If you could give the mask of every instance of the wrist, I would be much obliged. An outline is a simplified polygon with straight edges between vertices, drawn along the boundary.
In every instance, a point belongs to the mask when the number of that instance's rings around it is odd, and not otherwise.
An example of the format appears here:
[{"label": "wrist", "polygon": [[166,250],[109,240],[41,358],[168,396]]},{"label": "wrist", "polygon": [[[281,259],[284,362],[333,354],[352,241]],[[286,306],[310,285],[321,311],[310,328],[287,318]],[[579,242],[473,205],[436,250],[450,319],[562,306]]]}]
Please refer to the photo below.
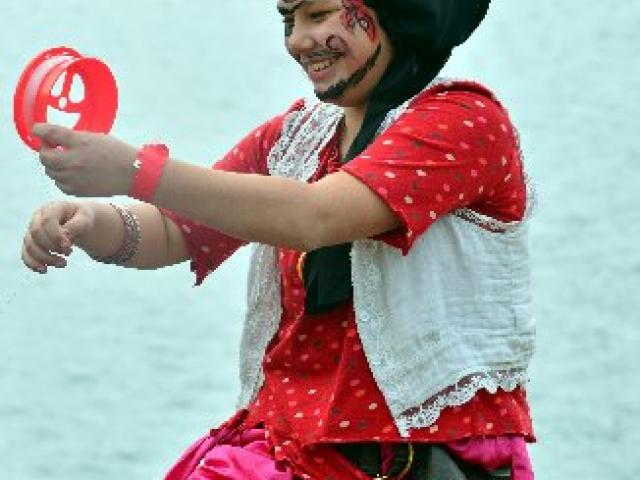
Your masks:
[{"label": "wrist", "polygon": [[136,154],[132,167],[134,171],[130,188],[128,194],[131,197],[148,203],[152,203],[168,160],[169,150],[164,144],[146,144]]},{"label": "wrist", "polygon": [[89,254],[92,259],[98,262],[108,264],[124,265],[135,256],[138,250],[142,238],[140,223],[138,217],[130,208],[110,203],[104,206],[111,209],[109,216],[111,225],[113,225],[113,212],[117,212],[117,219],[114,221],[120,224],[120,228],[111,228],[111,231],[122,230],[122,235],[117,235],[118,239],[118,248],[110,247],[106,255]]},{"label": "wrist", "polygon": [[104,203],[93,201],[83,201],[78,208],[83,210],[88,220],[89,226],[74,234],[72,244],[84,251],[90,256],[114,251],[121,243],[121,232],[119,228],[119,218],[109,203]]}]

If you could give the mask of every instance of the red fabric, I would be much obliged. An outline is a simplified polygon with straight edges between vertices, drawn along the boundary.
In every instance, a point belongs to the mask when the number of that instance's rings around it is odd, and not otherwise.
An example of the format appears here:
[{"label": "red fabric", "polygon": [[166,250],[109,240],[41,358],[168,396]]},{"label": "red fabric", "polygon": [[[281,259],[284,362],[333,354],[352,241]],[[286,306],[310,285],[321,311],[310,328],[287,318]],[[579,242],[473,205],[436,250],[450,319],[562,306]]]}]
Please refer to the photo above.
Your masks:
[{"label": "red fabric", "polygon": [[[160,211],[180,227],[184,235],[191,261],[191,270],[196,276],[195,286],[200,286],[204,279],[246,242],[224,234],[202,224],[181,216],[168,209],[161,208]],[[229,152],[220,160],[213,165],[212,169],[224,171],[268,175],[267,160],[268,153],[279,137],[286,112],[266,122],[252,131],[239,142],[234,149]],[[299,100],[288,110],[300,109],[303,104]]]},{"label": "red fabric", "polygon": [[[478,84],[458,82],[451,86],[434,88],[419,96],[403,116],[360,155],[344,167],[338,163],[337,135],[319,156],[321,164],[313,180],[339,170],[347,172],[367,185],[387,203],[402,220],[402,228],[375,237],[407,253],[415,241],[437,219],[457,208],[465,206],[503,221],[514,221],[523,217],[526,194],[517,140],[507,114],[490,92]],[[374,441],[385,442],[407,441],[399,435],[383,397],[372,376],[357,333],[353,304],[346,304],[326,314],[304,315],[304,288],[296,269],[300,252],[279,248],[283,313],[279,330],[269,346],[263,363],[265,382],[256,400],[249,408],[248,426],[263,423],[274,446],[276,458],[291,460],[298,474],[313,471],[327,476],[335,459],[325,447],[329,443]],[[412,430],[410,440],[442,443],[471,437],[520,435],[533,442],[534,437],[525,390],[517,389],[512,392],[478,392],[473,400],[462,406],[445,409],[436,423],[428,428]],[[198,283],[241,243],[171,214],[172,220],[193,230],[185,236],[194,255]],[[215,168],[266,173],[266,156],[278,137],[283,117],[278,117],[248,137]]]},{"label": "red fabric", "polygon": [[359,156],[344,166],[342,170],[358,178],[366,184],[390,206],[402,220],[405,228],[376,237],[407,253],[417,238],[442,216],[458,208],[469,207],[478,212],[505,222],[521,219],[525,211],[526,193],[519,149],[516,135],[506,112],[488,90],[478,84],[467,82],[458,82],[450,87],[438,86],[420,95],[413,103],[405,114]]}]

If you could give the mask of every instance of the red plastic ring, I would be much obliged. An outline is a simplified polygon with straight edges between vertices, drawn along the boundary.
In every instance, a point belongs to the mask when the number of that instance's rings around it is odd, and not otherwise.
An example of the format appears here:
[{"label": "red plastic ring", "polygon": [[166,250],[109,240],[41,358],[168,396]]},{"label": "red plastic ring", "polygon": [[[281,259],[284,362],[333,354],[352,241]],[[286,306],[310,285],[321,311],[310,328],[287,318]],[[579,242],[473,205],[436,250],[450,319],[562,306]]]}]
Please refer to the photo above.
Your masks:
[{"label": "red plastic ring", "polygon": [[[17,131],[24,143],[34,150],[40,150],[40,140],[30,134],[33,124],[47,122],[47,110],[53,108],[62,112],[79,114],[79,119],[73,128],[77,130],[108,133],[111,129],[115,120],[118,104],[118,95],[116,82],[110,70],[103,62],[93,58],[85,58],[75,50],[65,47],[57,47],[42,52],[29,63],[21,75],[14,96],[14,121]],[[69,98],[72,82],[77,74],[84,84],[84,98],[78,102],[74,102]],[[52,89],[63,75],[65,76],[60,96],[53,95]]]}]

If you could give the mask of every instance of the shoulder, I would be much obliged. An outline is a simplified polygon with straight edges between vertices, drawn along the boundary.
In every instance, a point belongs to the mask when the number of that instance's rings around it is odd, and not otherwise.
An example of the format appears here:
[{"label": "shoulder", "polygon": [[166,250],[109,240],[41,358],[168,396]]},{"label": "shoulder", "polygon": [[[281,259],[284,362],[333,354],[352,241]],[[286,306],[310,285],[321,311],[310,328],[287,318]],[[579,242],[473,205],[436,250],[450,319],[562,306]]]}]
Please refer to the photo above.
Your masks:
[{"label": "shoulder", "polygon": [[456,113],[469,116],[469,121],[487,124],[496,123],[500,125],[506,123],[511,124],[507,110],[492,89],[477,81],[471,80],[444,80],[436,82],[419,94],[410,102],[408,111],[414,111],[435,113],[440,110],[444,113]]},{"label": "shoulder", "polygon": [[309,103],[310,103],[307,99],[303,98],[298,98],[291,104],[284,114],[285,115],[295,112],[298,112],[303,110],[308,107]]},{"label": "shoulder", "polygon": [[393,131],[410,129],[418,135],[446,139],[460,143],[480,145],[488,139],[497,148],[503,148],[506,152],[518,143],[518,133],[506,109],[491,89],[476,81],[458,80],[441,80],[433,83],[409,102],[408,107],[397,116],[392,125],[396,127]]},{"label": "shoulder", "polygon": [[470,101],[484,103],[483,100],[495,104],[501,108],[504,108],[494,91],[487,86],[475,80],[470,80],[446,79],[442,78],[434,81],[432,85],[428,87],[414,98],[412,102],[412,106],[418,106],[426,102],[432,101],[452,96],[465,98]]}]

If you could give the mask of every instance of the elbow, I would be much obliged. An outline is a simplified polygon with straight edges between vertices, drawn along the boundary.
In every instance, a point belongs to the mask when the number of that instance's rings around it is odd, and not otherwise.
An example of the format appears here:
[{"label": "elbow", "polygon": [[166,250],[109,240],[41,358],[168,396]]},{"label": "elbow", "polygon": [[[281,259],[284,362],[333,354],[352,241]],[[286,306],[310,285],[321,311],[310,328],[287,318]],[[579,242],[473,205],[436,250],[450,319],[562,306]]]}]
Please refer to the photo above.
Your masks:
[{"label": "elbow", "polygon": [[331,218],[325,208],[318,202],[314,200],[314,195],[311,194],[305,209],[299,209],[305,212],[302,219],[301,217],[298,242],[300,251],[310,252],[329,245],[329,237],[327,233],[330,229],[329,225]]},{"label": "elbow", "polygon": [[298,251],[309,252],[320,248],[324,245],[321,239],[321,231],[317,222],[312,219],[312,217],[303,220],[298,231],[300,233],[294,241],[296,244],[291,246]]},{"label": "elbow", "polygon": [[326,245],[321,241],[316,229],[316,225],[310,224],[301,237],[299,243],[299,245],[295,248],[300,251],[307,252],[313,251],[318,249]]}]

